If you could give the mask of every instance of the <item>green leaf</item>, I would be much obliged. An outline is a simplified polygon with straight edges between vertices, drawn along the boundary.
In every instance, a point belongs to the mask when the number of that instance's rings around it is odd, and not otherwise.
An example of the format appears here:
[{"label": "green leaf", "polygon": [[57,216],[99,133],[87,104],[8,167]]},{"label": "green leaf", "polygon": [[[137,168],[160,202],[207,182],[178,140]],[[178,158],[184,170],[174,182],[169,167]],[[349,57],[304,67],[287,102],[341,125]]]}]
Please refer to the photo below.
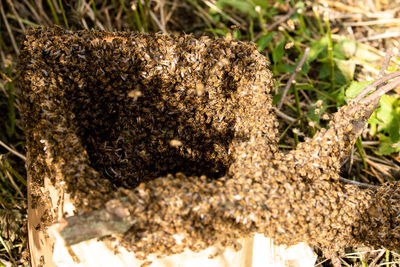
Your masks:
[{"label": "green leaf", "polygon": [[259,40],[255,43],[258,45],[258,51],[261,52],[265,49],[266,46],[270,43],[274,36],[275,36],[276,32],[269,32],[266,34],[261,36]]},{"label": "green leaf", "polygon": [[327,62],[325,62],[325,63],[321,65],[318,77],[321,81],[322,80],[330,76],[330,72],[331,68],[329,63]]},{"label": "green leaf", "polygon": [[276,63],[280,61],[284,54],[285,53],[284,48],[285,42],[285,38],[281,39],[278,44],[274,50],[272,54],[272,56],[274,63]]},{"label": "green leaf", "polygon": [[347,101],[353,98],[361,92],[367,85],[371,83],[371,81],[364,81],[360,82],[356,81],[352,81],[347,89],[345,93],[345,100]]},{"label": "green leaf", "polygon": [[397,114],[397,119],[393,120],[393,122],[389,125],[388,129],[388,133],[391,141],[394,143],[399,143],[400,141],[400,123],[399,118],[400,114]]},{"label": "green leaf", "polygon": [[346,78],[342,72],[335,71],[334,74],[334,78],[336,85],[340,86],[348,84],[347,83],[347,82]]},{"label": "green leaf", "polygon": [[370,62],[368,63],[380,62],[380,56],[375,53],[371,51],[369,47],[363,44],[362,44],[350,39],[343,39],[338,42],[334,47],[333,51],[335,56],[340,57],[340,55],[342,55],[347,58],[353,57],[361,61]]},{"label": "green leaf", "polygon": [[378,151],[378,153],[384,155],[388,155],[393,153],[400,152],[400,139],[398,142],[394,143],[390,140],[391,139],[383,134],[380,134],[379,137],[380,141],[380,145]]},{"label": "green leaf", "polygon": [[229,32],[225,29],[211,28],[207,28],[209,29],[206,29],[206,31],[215,33],[222,36],[227,36],[225,35]]},{"label": "green leaf", "polygon": [[380,144],[378,152],[381,154],[386,155],[400,151],[400,104],[398,95],[383,95],[380,100],[380,107],[374,112],[369,120],[372,129],[374,129],[375,133],[378,131],[379,135]]},{"label": "green leaf", "polygon": [[281,73],[290,73],[294,72],[294,71],[296,67],[297,66],[286,64],[285,64],[282,63],[277,65],[277,71]]},{"label": "green leaf", "polygon": [[348,58],[355,55],[357,48],[357,42],[351,39],[342,39],[344,40],[340,40],[335,46],[334,44],[333,53],[337,55],[342,55],[347,58]]},{"label": "green leaf", "polygon": [[381,121],[386,124],[390,124],[394,122],[392,121],[397,117],[395,112],[394,111],[395,108],[398,101],[398,99],[397,98],[393,96],[383,95],[380,100],[380,107],[378,111],[377,112],[377,118],[381,120]]},{"label": "green leaf", "polygon": [[380,130],[386,132],[389,136],[392,143],[400,142],[400,115],[399,100],[397,96],[393,96],[383,95],[380,101],[380,107],[377,112],[377,118],[381,121]]},{"label": "green leaf", "polygon": [[335,58],[334,60],[339,71],[343,74],[347,81],[352,81],[354,78],[354,74],[356,66],[356,64],[354,60],[345,60],[337,59]]},{"label": "green leaf", "polygon": [[[310,47],[310,51],[309,54],[307,58],[307,62],[309,63],[313,61],[318,58],[322,51],[327,50],[328,44],[328,38],[329,37],[325,36],[319,40],[318,41],[313,43],[314,44]],[[326,57],[326,55],[323,56]]]},{"label": "green leaf", "polygon": [[332,96],[336,101],[336,105],[337,107],[341,107],[341,106],[345,105],[345,86],[341,86],[341,87],[336,90],[337,91],[332,92]]},{"label": "green leaf", "polygon": [[369,47],[362,44],[358,44],[356,52],[354,56],[355,58],[360,59],[363,61],[365,61],[371,63],[380,63],[382,60],[381,56],[371,51]]},{"label": "green leaf", "polygon": [[[377,118],[377,111],[374,111],[370,117],[368,121],[369,124],[378,124],[383,122],[381,121]],[[374,135],[373,133],[372,135]]]},{"label": "green leaf", "polygon": [[305,5],[306,4],[302,1],[298,1],[295,5],[295,8],[298,9],[304,9]]},{"label": "green leaf", "polygon": [[234,30],[233,33],[233,37],[238,40],[241,40],[242,36],[240,31],[238,30]]},{"label": "green leaf", "polygon": [[251,1],[237,0],[218,0],[216,4],[217,7],[221,8],[222,11],[225,8],[223,7],[229,6],[234,8],[244,13],[253,17],[256,17],[257,15],[255,11],[255,7]]},{"label": "green leaf", "polygon": [[253,0],[253,2],[256,6],[260,6],[262,9],[266,10],[270,8],[269,3],[268,5],[268,1],[262,0]]}]

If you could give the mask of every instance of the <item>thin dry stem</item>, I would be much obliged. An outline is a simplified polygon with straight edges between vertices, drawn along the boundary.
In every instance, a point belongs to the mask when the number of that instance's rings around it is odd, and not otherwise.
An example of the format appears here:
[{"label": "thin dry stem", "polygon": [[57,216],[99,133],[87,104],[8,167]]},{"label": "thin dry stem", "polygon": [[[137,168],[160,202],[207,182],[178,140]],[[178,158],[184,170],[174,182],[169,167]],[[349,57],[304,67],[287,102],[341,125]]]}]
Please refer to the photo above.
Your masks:
[{"label": "thin dry stem", "polygon": [[400,23],[400,19],[396,19],[395,18],[391,19],[381,19],[370,21],[349,22],[343,22],[344,26],[368,26],[377,25],[388,24],[392,24],[399,25]]},{"label": "thin dry stem", "polygon": [[382,34],[379,34],[371,36],[358,39],[357,40],[358,42],[362,42],[375,40],[379,40],[389,38],[395,38],[400,36],[400,31],[388,31]]},{"label": "thin dry stem", "polygon": [[[399,86],[400,86],[400,78],[391,82],[384,86],[383,86],[373,93],[360,102],[366,104],[373,103],[371,102],[379,101],[380,97],[383,95]],[[398,74],[397,76],[399,76]]]},{"label": "thin dry stem", "polygon": [[[0,165],[3,169],[4,174],[5,174],[10,181],[13,187],[19,195],[20,195],[23,199],[24,195],[21,190],[17,185],[14,180],[12,176],[9,172],[3,165],[2,161],[0,161]],[[3,158],[3,156],[0,156],[0,160],[4,159]]]},{"label": "thin dry stem", "polygon": [[[269,31],[271,31],[276,27],[280,25],[290,18],[295,12],[296,10],[296,8],[291,8],[288,13],[284,15],[273,23],[269,25],[266,29],[267,33]],[[255,38],[255,40],[258,40],[264,33],[265,32],[260,32]]]},{"label": "thin dry stem", "polygon": [[19,49],[17,45],[13,34],[10,26],[6,17],[5,13],[4,12],[3,5],[0,1],[0,12],[5,25],[11,41],[13,47],[17,55],[19,55]]},{"label": "thin dry stem", "polygon": [[16,11],[13,3],[11,0],[7,0],[7,2],[10,7],[12,12],[16,18],[19,25],[21,29],[25,32],[26,29],[25,28],[24,24],[23,24],[21,19],[19,15]]},{"label": "thin dry stem", "polygon": [[280,110],[286,97],[287,93],[289,90],[298,73],[300,72],[310,51],[310,49],[311,48],[307,47],[304,52],[304,53],[297,66],[295,70],[290,77],[285,87],[280,101],[277,106],[277,109]]},{"label": "thin dry stem", "polygon": [[48,24],[40,17],[36,11],[36,9],[32,7],[32,6],[28,0],[23,0],[25,5],[29,8],[29,10],[35,18],[37,23],[44,26]]},{"label": "thin dry stem", "polygon": [[296,119],[282,112],[276,108],[274,108],[275,112],[276,112],[277,116],[289,122],[290,123],[294,122]]},{"label": "thin dry stem", "polygon": [[385,56],[382,64],[381,69],[378,75],[378,78],[380,78],[384,76],[385,75],[390,62],[390,60],[393,54],[393,48],[391,45],[388,50],[385,54]]},{"label": "thin dry stem", "polygon": [[373,185],[351,180],[341,177],[338,179],[342,182],[350,184],[356,185],[361,188],[375,189],[379,188],[379,186]]},{"label": "thin dry stem", "polygon": [[167,34],[167,32],[165,28],[164,28],[162,24],[158,19],[156,15],[150,10],[149,11],[150,15],[154,21],[161,31],[165,34]]},{"label": "thin dry stem", "polygon": [[13,149],[4,143],[5,142],[0,141],[0,145],[2,146],[9,151],[23,160],[26,161],[26,157],[22,154],[18,152],[14,149]]},{"label": "thin dry stem", "polygon": [[394,72],[389,74],[385,76],[366,86],[364,90],[358,95],[353,99],[356,102],[360,101],[362,99],[368,94],[372,91],[379,85],[387,81],[400,76],[400,71],[396,71]]},{"label": "thin dry stem", "polygon": [[165,18],[165,24],[168,24],[169,21],[173,15],[174,12],[177,7],[177,1],[173,1],[172,5]]},{"label": "thin dry stem", "polygon": [[391,177],[391,175],[389,171],[386,169],[390,167],[389,166],[371,161],[367,156],[366,161],[366,162],[372,166],[374,168],[383,174],[389,177]]},{"label": "thin dry stem", "polygon": [[385,250],[382,250],[375,258],[371,263],[369,266],[371,267],[376,266],[376,264],[378,261],[386,252]]},{"label": "thin dry stem", "polygon": [[296,10],[296,8],[291,8],[286,15],[282,16],[281,18],[277,20],[266,28],[267,31],[271,31],[272,30],[276,27],[280,25],[290,18],[295,12]]},{"label": "thin dry stem", "polygon": [[209,1],[204,1],[205,4],[219,13],[227,17],[230,22],[234,24],[238,27],[243,30],[248,30],[242,25],[246,25],[246,23],[245,21],[239,22],[238,20],[227,14],[212,3]]},{"label": "thin dry stem", "polygon": [[35,4],[40,14],[41,15],[39,16],[45,20],[47,25],[52,25],[53,23],[53,22],[47,15],[44,8],[43,9],[43,5],[42,1],[35,1]]}]

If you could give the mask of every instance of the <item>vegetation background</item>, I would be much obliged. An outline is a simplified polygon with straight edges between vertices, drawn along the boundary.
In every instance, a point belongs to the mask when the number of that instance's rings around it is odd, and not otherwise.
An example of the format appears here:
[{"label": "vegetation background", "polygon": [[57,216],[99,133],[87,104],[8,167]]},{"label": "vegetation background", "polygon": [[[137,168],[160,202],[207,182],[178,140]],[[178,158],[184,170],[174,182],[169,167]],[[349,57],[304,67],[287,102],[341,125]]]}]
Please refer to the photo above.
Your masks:
[{"label": "vegetation background", "polygon": [[[291,149],[305,139],[313,136],[317,130],[326,126],[333,113],[348,100],[373,80],[387,73],[399,70],[400,13],[399,0],[286,1],[256,0],[90,0],[67,1],[63,0],[0,0],[0,251],[0,266],[27,266],[29,261],[27,246],[27,211],[24,135],[23,123],[21,119],[19,96],[22,92],[15,84],[19,50],[23,42],[24,34],[27,28],[56,25],[72,30],[91,29],[111,31],[126,31],[159,32],[175,35],[180,34],[207,35],[217,38],[228,38],[255,42],[260,52],[269,58],[275,79],[274,88],[274,101],[280,121],[280,148]],[[342,172],[343,182],[375,187],[387,181],[400,179],[400,87],[394,93],[381,97],[381,107],[372,115],[368,126],[343,164]],[[347,254],[339,260],[346,266],[400,266],[400,255],[396,252],[378,248],[347,248]],[[317,265],[329,266],[330,262],[320,256]]]}]

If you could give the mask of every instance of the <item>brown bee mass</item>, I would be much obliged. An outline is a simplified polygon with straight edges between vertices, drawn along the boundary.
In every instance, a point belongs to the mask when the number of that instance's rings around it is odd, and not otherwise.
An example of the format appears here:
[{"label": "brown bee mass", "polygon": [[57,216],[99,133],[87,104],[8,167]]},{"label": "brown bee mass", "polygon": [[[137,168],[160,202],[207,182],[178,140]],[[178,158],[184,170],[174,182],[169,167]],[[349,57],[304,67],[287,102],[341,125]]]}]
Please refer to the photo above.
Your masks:
[{"label": "brown bee mass", "polygon": [[[19,64],[28,152],[27,171],[32,178],[31,197],[36,203],[46,201],[42,194],[45,176],[50,178],[52,185],[69,193],[74,203],[79,209],[74,213],[81,215],[112,206],[118,216],[133,216],[135,224],[119,238],[121,244],[143,258],[150,253],[165,255],[182,252],[186,248],[198,251],[218,243],[240,249],[237,239],[259,233],[274,238],[276,243],[290,245],[302,241],[321,248],[328,256],[349,246],[359,244],[398,248],[400,231],[399,202],[400,196],[397,183],[388,184],[375,191],[361,189],[353,185],[343,185],[338,181],[340,162],[357,136],[350,125],[364,117],[367,106],[354,110],[355,102],[341,109],[332,120],[329,130],[323,130],[285,155],[277,148],[278,122],[273,111],[270,90],[272,79],[267,59],[258,52],[254,44],[230,40],[196,39],[189,35],[174,37],[162,34],[110,33],[95,31],[70,32],[57,28],[31,30],[26,37]],[[48,211],[41,221],[44,227],[56,221]],[[119,206],[118,199],[128,199],[128,204]]]}]

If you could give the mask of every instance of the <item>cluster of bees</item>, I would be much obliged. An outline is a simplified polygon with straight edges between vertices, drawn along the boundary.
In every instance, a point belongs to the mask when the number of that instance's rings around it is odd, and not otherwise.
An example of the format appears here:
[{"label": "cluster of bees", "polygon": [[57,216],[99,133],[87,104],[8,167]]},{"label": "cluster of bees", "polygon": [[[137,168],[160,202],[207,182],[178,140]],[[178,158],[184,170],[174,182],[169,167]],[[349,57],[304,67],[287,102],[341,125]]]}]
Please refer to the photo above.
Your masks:
[{"label": "cluster of bees", "polygon": [[[162,256],[182,252],[186,247],[196,252],[217,244],[241,249],[237,238],[249,237],[256,233],[263,233],[279,244],[291,245],[301,241],[322,249],[328,257],[351,245],[362,244],[395,248],[400,245],[399,193],[397,184],[388,184],[375,191],[369,189],[363,190],[354,185],[344,185],[339,182],[340,160],[345,157],[356,136],[351,125],[366,116],[362,108],[354,110],[354,103],[339,110],[335,115],[328,130],[323,130],[288,153],[280,152],[278,148],[278,122],[274,113],[270,91],[272,76],[267,59],[258,53],[254,44],[231,40],[203,38],[197,39],[189,35],[174,37],[162,34],[152,34],[88,31],[72,32],[56,28],[32,29],[26,37],[19,65],[27,140],[28,160],[27,169],[32,178],[31,192],[33,203],[47,200],[43,197],[44,177],[50,177],[53,185],[71,194],[78,215],[104,207],[107,200],[125,197],[129,199],[129,214],[136,217],[133,227],[119,238],[121,244],[135,253],[138,258],[145,258],[150,252]],[[55,219],[48,215],[43,221],[48,224],[53,223]]]}]

